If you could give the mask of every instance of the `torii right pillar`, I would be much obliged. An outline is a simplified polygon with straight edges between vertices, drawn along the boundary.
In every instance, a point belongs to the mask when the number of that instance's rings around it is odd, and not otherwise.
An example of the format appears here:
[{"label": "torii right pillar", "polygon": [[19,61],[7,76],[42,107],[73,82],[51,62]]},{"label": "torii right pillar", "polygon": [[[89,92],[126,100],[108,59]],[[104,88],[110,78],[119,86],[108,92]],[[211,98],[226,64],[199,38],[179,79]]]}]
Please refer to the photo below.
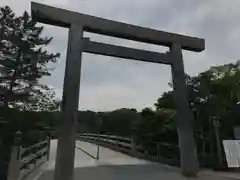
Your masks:
[{"label": "torii right pillar", "polygon": [[188,97],[188,92],[185,77],[184,67],[182,53],[182,49],[181,44],[176,43],[171,46],[170,50],[170,54],[172,59],[172,63],[171,67],[174,91],[173,95],[177,111],[176,117],[178,134],[178,138],[180,151],[181,165],[182,173],[186,176],[193,177],[198,175],[199,167],[195,142],[193,134],[193,114],[190,108]]}]

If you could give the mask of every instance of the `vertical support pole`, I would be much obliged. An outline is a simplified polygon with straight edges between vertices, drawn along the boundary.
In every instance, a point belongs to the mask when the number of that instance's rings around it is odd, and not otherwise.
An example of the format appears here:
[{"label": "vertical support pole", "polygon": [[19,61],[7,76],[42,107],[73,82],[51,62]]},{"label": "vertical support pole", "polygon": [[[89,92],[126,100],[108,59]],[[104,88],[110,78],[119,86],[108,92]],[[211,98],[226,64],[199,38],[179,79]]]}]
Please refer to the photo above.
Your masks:
[{"label": "vertical support pole", "polygon": [[174,99],[177,111],[176,119],[177,123],[180,153],[181,161],[181,167],[183,175],[188,176],[197,176],[199,168],[195,143],[193,135],[193,129],[192,125],[193,121],[193,115],[191,111],[189,106],[188,97],[187,86],[185,80],[185,76],[181,45],[176,43],[172,45],[170,53],[172,58],[172,63],[171,67],[174,90]]},{"label": "vertical support pole", "polygon": [[48,144],[47,147],[48,145],[47,149],[48,147],[47,154],[47,159],[46,160],[48,161],[50,157],[50,153],[51,141],[51,136],[49,134],[49,137],[47,137]]},{"label": "vertical support pole", "polygon": [[99,158],[100,155],[100,151],[99,153],[100,149],[100,137],[101,131],[102,121],[101,117],[100,119],[98,115],[97,117],[98,121],[98,131],[97,146],[97,155],[96,159],[99,160],[100,156]]},{"label": "vertical support pole", "polygon": [[20,160],[19,162],[20,154],[21,138],[21,132],[16,132],[15,138],[14,140],[14,144],[12,149],[11,156],[9,164],[8,175],[7,180],[15,180],[19,179],[20,171]]},{"label": "vertical support pole", "polygon": [[99,160],[99,148],[100,144],[99,146],[100,141],[99,143],[100,139],[100,132],[99,130],[97,141],[97,155],[96,159]]},{"label": "vertical support pole", "polygon": [[81,58],[83,49],[82,45],[83,30],[81,26],[74,24],[72,24],[69,29],[68,44],[66,64],[64,82],[62,103],[61,124],[58,141],[56,162],[55,169],[54,180],[73,180],[74,176],[74,169],[75,147],[75,128],[77,116],[79,96],[80,81],[81,65]]},{"label": "vertical support pole", "polygon": [[223,166],[223,158],[222,153],[223,155],[222,148],[221,144],[222,142],[220,136],[219,130],[220,126],[220,124],[219,119],[215,118],[213,118],[213,123],[214,133],[216,141],[217,157],[218,162],[217,167],[218,168],[222,168]]},{"label": "vertical support pole", "polygon": [[131,141],[132,151],[133,155],[136,151],[136,143],[135,134],[132,134]]},{"label": "vertical support pole", "polygon": [[160,149],[160,145],[159,141],[156,145],[157,155],[157,160],[160,160],[161,154]]},{"label": "vertical support pole", "polygon": [[131,143],[132,151],[133,155],[135,153],[137,149],[136,148],[137,144],[136,139],[136,127],[133,127],[132,130]]}]

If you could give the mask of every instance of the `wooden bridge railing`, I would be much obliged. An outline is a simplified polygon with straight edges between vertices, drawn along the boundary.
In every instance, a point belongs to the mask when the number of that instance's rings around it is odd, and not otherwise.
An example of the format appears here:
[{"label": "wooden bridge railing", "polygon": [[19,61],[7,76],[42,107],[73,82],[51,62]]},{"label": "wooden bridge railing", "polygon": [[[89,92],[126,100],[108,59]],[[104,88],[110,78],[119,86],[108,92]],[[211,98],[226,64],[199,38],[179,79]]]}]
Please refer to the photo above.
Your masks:
[{"label": "wooden bridge railing", "polygon": [[49,159],[50,141],[50,137],[45,140],[37,143],[26,148],[22,147],[21,144],[21,133],[17,132],[15,137],[14,146],[12,147],[11,158],[9,163],[8,178],[7,180],[22,180],[39,166],[43,163],[47,161]]},{"label": "wooden bridge railing", "polygon": [[95,134],[83,133],[85,134],[78,134],[77,137],[78,138],[85,140],[91,140],[95,142],[96,141],[102,142],[103,144],[103,142],[109,144],[113,144],[117,146],[123,147],[129,149],[133,148],[132,147],[132,140],[131,138],[127,138],[113,135]]},{"label": "wooden bridge railing", "polygon": [[85,141],[101,145],[111,149],[125,153],[135,157],[147,159],[153,161],[157,161],[173,165],[179,165],[180,161],[179,160],[179,146],[168,143],[160,142],[148,142],[148,147],[152,147],[150,148],[146,148],[146,144],[141,143],[137,142],[133,135],[133,137],[129,138],[112,135],[96,134],[83,133],[81,134],[77,134],[76,138]]}]

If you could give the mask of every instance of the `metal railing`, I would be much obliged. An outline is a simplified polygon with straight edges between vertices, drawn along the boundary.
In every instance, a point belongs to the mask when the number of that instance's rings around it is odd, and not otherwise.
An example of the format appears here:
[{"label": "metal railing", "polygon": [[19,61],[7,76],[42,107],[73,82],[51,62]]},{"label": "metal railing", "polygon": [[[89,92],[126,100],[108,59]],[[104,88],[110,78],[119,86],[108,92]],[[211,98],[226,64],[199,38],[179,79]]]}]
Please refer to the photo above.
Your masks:
[{"label": "metal railing", "polygon": [[8,178],[7,180],[22,180],[39,166],[48,160],[49,159],[50,141],[50,137],[45,140],[37,143],[26,148],[22,147],[21,144],[21,133],[17,131],[14,142],[14,146],[12,147],[11,158],[9,163]]}]

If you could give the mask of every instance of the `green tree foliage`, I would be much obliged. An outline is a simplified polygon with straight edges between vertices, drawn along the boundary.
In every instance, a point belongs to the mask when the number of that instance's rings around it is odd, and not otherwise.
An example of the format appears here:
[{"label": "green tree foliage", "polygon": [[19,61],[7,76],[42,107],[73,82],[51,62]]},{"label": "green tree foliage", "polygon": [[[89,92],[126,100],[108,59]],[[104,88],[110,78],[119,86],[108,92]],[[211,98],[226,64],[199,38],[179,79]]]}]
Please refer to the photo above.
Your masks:
[{"label": "green tree foliage", "polygon": [[136,109],[132,109],[122,108],[123,109],[118,109],[114,111],[108,112],[95,112],[91,111],[79,112],[78,120],[79,124],[78,130],[81,132],[85,131],[94,133],[98,133],[99,131],[102,133],[109,134],[113,134],[123,136],[131,136],[132,129],[134,124],[138,117],[138,113],[137,113]]},{"label": "green tree foliage", "polygon": [[172,91],[168,91],[170,92],[164,92],[162,96],[159,98],[158,99],[156,103],[154,105],[157,111],[159,111],[165,109],[175,109],[175,105],[174,100],[172,95]]},{"label": "green tree foliage", "polygon": [[[40,111],[40,110],[47,111],[57,109],[57,102],[53,101],[52,99],[54,95],[46,85],[40,84],[39,80],[44,76],[50,76],[50,69],[47,65],[51,62],[55,62],[60,55],[59,53],[51,53],[47,51],[46,47],[51,42],[52,38],[46,37],[42,37],[41,34],[43,30],[43,27],[37,25],[35,21],[29,16],[27,12],[24,12],[22,16],[17,17],[8,6],[0,7],[0,120],[1,118],[0,129],[1,133],[0,140],[0,179],[5,179],[7,170],[6,165],[9,160],[9,155],[15,132],[20,129],[23,130],[30,130],[23,127],[34,127],[38,123],[34,122],[35,115],[33,115],[27,120],[23,117],[23,113],[19,114],[19,110],[13,109],[17,107],[21,110]],[[36,136],[37,140],[40,136]]]},{"label": "green tree foliage", "polygon": [[[192,77],[186,75],[186,81],[188,88],[189,104],[195,116],[195,121],[196,127],[206,126],[209,127],[209,120],[211,121],[212,118],[216,117],[221,120],[222,123],[227,123],[226,117],[230,122],[229,116],[229,112],[232,112],[233,108],[239,103],[240,99],[240,70],[239,61],[234,64],[229,64],[213,67],[208,70],[204,72],[199,74],[198,76]],[[174,111],[175,110],[173,96],[173,92],[169,91],[161,96],[154,105],[155,105],[157,111],[168,110],[170,109]]]},{"label": "green tree foliage", "polygon": [[[199,153],[200,154],[210,153],[214,154],[216,150],[216,138],[214,132],[214,120],[218,119],[220,123],[219,131],[220,133],[220,139],[233,139],[233,127],[240,124],[239,119],[240,115],[237,113],[240,109],[239,103],[240,101],[239,91],[240,89],[240,64],[238,60],[236,63],[227,64],[214,67],[212,67],[208,70],[199,74],[199,75],[192,77],[186,75],[186,83],[188,87],[189,105],[191,109],[194,114],[194,134],[196,141]],[[172,110],[172,114],[174,117],[175,110],[173,96],[173,91],[168,91],[170,92],[165,93],[159,98],[155,104],[156,112],[160,112],[168,110]],[[172,118],[172,121],[169,121],[170,126],[174,126],[174,118]]]},{"label": "green tree foliage", "polygon": [[9,105],[21,102],[22,103],[26,103],[34,99],[37,97],[41,97],[43,90],[48,90],[47,86],[42,85],[39,83],[39,79],[44,76],[50,76],[50,69],[46,66],[50,62],[55,62],[60,55],[59,53],[49,53],[45,47],[51,42],[52,38],[46,37],[40,37],[43,30],[43,27],[36,25],[36,22],[31,19],[27,12],[24,12],[22,16],[16,17],[10,8],[8,6],[0,8],[0,35],[1,39],[0,44],[0,98],[1,104],[7,107]]},{"label": "green tree foliage", "polygon": [[13,107],[20,110],[20,111],[37,112],[47,112],[60,111],[60,109],[61,101],[56,99],[54,89],[47,89],[49,90],[44,91],[39,94],[35,94],[35,95],[31,97],[31,101],[28,101],[28,103],[17,103],[13,104]]}]

